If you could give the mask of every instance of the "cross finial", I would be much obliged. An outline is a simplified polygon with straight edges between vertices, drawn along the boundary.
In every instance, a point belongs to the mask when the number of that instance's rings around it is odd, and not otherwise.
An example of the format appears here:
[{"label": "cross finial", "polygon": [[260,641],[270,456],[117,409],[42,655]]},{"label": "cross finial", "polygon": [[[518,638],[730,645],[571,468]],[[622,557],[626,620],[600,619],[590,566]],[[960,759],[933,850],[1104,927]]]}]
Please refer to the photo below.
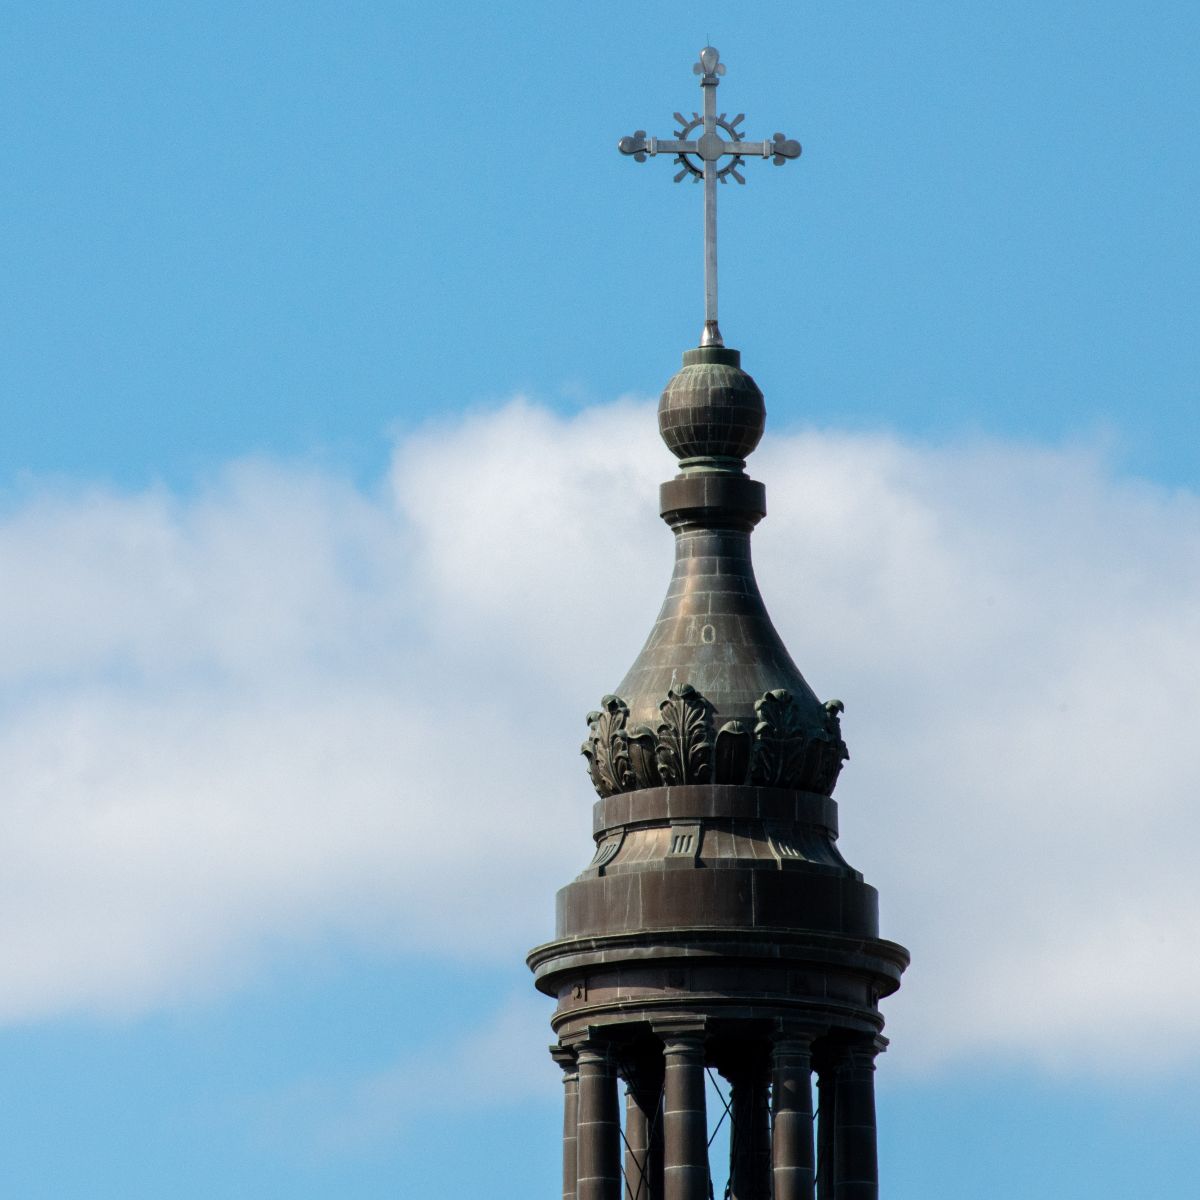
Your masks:
[{"label": "cross finial", "polygon": [[[732,119],[716,111],[716,89],[726,70],[715,47],[706,46],[701,51],[692,71],[700,77],[703,99],[703,114],[694,112],[690,120],[677,111],[674,115],[680,126],[672,140],[649,138],[643,129],[619,141],[618,150],[640,162],[659,154],[672,154],[681,168],[674,178],[677,183],[687,178],[704,183],[705,323],[700,345],[723,346],[717,318],[717,268],[716,185],[726,183],[730,175],[740,185],[746,181],[739,170],[746,157],[770,158],[777,166],[801,154],[800,144],[777,132],[770,141],[747,142],[737,128],[745,117],[740,113]],[[699,129],[702,135],[696,140],[691,137]],[[730,160],[721,166],[721,159],[726,157]]]}]

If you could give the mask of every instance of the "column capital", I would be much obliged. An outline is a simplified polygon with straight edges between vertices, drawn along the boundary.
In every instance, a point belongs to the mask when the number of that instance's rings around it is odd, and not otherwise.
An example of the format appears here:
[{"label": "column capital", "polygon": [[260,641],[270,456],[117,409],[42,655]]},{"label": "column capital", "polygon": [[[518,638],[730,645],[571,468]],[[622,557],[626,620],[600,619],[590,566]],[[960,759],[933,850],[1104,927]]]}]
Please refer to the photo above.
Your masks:
[{"label": "column capital", "polygon": [[664,1021],[652,1023],[652,1031],[663,1041],[665,1055],[702,1051],[707,1033],[707,1022],[703,1019],[680,1021]]},{"label": "column capital", "polygon": [[843,1045],[843,1060],[847,1065],[862,1069],[874,1069],[877,1055],[886,1049],[887,1041],[876,1035],[864,1035],[847,1042]]},{"label": "column capital", "polygon": [[610,1062],[612,1058],[612,1046],[600,1027],[589,1026],[585,1031],[564,1039],[560,1044],[566,1051],[573,1054],[577,1066],[583,1063]]},{"label": "column capital", "polygon": [[612,1064],[612,1055],[609,1047],[603,1043],[589,1041],[579,1044],[576,1048],[576,1058],[577,1070],[587,1067],[602,1066],[607,1067]]},{"label": "column capital", "polygon": [[577,1076],[577,1055],[575,1049],[569,1046],[560,1044],[556,1045],[552,1044],[548,1048],[550,1054],[553,1059],[560,1067],[568,1078]]},{"label": "column capital", "polygon": [[865,1048],[852,1048],[848,1052],[844,1061],[847,1068],[857,1070],[873,1072],[876,1068],[876,1050]]},{"label": "column capital", "polygon": [[813,1044],[818,1035],[810,1030],[781,1025],[772,1034],[771,1043],[773,1052],[776,1058],[782,1055],[799,1055],[807,1057],[811,1056]]},{"label": "column capital", "polygon": [[827,1073],[841,1069],[861,1068],[873,1070],[876,1056],[886,1048],[887,1040],[877,1035],[863,1032],[849,1033],[842,1032],[828,1038],[815,1039],[813,1052],[818,1072]]}]

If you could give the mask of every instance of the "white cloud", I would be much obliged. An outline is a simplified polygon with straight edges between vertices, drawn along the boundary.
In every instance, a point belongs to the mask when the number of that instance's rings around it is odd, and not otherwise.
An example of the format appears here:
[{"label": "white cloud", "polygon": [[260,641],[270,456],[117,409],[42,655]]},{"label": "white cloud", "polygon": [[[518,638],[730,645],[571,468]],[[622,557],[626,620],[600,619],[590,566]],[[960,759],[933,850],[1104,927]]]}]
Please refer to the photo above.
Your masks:
[{"label": "white cloud", "polygon": [[[322,471],[257,462],[238,464],[196,495],[43,492],[0,517],[0,770],[0,1019],[14,1021],[74,1010],[139,1011],[236,984],[274,945],[342,936],[396,951],[511,957],[550,933],[552,894],[587,859],[590,793],[577,751],[585,711],[622,676],[650,625],[669,574],[670,536],[655,516],[656,484],[670,472],[647,406],[621,403],[563,418],[520,402],[423,432],[398,446],[389,488],[369,495]],[[771,515],[755,537],[759,576],[776,623],[818,693],[843,698],[852,757],[839,789],[845,855],[881,888],[885,930],[915,952],[904,990],[887,1004],[897,1058],[915,1068],[982,1052],[1065,1068],[1163,1062],[1187,1046],[1200,984],[1194,953],[1200,902],[1193,796],[1200,708],[1200,500],[1118,477],[1095,451],[991,444],[929,448],[884,437],[772,433],[752,464],[767,485]]]},{"label": "white cloud", "polygon": [[[1094,453],[993,446],[932,450],[825,437],[773,447],[761,467],[768,477],[793,462],[798,483],[760,543],[761,576],[770,596],[786,594],[783,545],[814,565],[829,611],[814,609],[813,589],[802,589],[775,607],[802,661],[817,664],[822,686],[848,693],[847,731],[855,757],[840,789],[846,853],[880,886],[886,927],[915,951],[905,991],[890,1004],[898,1058],[927,1064],[965,1053],[1014,1052],[1053,1064],[1134,1065],[1169,1061],[1179,1050],[1163,1042],[1164,1022],[1182,1035],[1200,993],[1200,970],[1189,955],[1200,899],[1192,842],[1199,828],[1190,801],[1199,771],[1192,732],[1200,723],[1200,506],[1195,497],[1117,480]],[[836,536],[816,542],[804,504],[806,478],[840,510],[821,514]]]}]

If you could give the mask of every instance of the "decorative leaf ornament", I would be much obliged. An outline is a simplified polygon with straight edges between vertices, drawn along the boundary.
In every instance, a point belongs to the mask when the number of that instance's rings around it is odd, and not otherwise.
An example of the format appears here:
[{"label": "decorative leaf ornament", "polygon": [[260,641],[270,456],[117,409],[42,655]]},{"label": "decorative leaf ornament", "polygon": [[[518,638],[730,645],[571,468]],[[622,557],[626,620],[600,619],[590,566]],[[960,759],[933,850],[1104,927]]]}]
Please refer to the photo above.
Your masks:
[{"label": "decorative leaf ornament", "polygon": [[748,784],[754,749],[753,735],[747,724],[741,721],[731,721],[725,723],[716,733],[714,761],[716,782],[735,784]]},{"label": "decorative leaf ornament", "polygon": [[818,791],[824,790],[825,794],[831,794],[835,785],[843,763],[850,755],[841,735],[840,716],[845,707],[842,701],[834,699],[825,704],[824,736],[813,740],[809,748],[809,755],[805,765],[805,774],[811,781],[811,790]]},{"label": "decorative leaf ornament", "polygon": [[601,700],[601,710],[588,713],[587,720],[591,734],[580,749],[588,760],[588,768],[593,784],[600,795],[605,796],[632,789],[637,784],[631,771],[625,728],[629,710],[626,704],[617,696],[607,695]]},{"label": "decorative leaf ornament", "polygon": [[629,707],[619,696],[604,696],[599,709],[588,714],[589,736],[581,748],[594,786],[601,797],[643,788],[710,783],[793,789],[831,795],[848,752],[839,729],[843,702],[830,700],[818,717],[806,711],[785,688],[767,692],[754,704],[757,720],[752,729],[742,720],[727,721],[713,734],[713,706],[693,687],[687,683],[672,687],[659,706],[661,720],[655,731],[644,724],[628,729]]},{"label": "decorative leaf ornament", "polygon": [[807,738],[799,710],[791,694],[786,689],[776,689],[766,693],[754,706],[758,721],[754,729],[755,743],[750,781],[760,786],[789,786],[788,781],[798,777],[802,771]]},{"label": "decorative leaf ornament", "polygon": [[630,759],[636,782],[633,786],[639,788],[657,787],[661,782],[657,754],[657,740],[653,731],[647,726],[641,725],[631,730],[628,736],[628,746]]},{"label": "decorative leaf ornament", "polygon": [[663,718],[658,727],[657,759],[662,783],[667,786],[710,782],[712,744],[709,738],[709,705],[691,685],[683,684],[669,690],[667,698],[658,705]]}]

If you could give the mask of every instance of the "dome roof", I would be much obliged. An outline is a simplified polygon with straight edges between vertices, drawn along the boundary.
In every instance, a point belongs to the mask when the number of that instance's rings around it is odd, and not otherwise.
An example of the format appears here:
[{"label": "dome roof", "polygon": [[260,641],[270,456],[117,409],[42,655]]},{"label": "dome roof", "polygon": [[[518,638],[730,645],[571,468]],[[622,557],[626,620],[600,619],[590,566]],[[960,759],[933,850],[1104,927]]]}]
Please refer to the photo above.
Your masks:
[{"label": "dome roof", "polygon": [[822,703],[797,668],[769,617],[754,575],[750,550],[751,531],[766,512],[764,487],[744,474],[745,458],[757,445],[765,425],[764,397],[752,378],[741,369],[739,352],[721,346],[686,351],[683,368],[668,383],[659,406],[660,431],[669,448],[681,459],[681,472],[661,487],[661,515],[676,535],[675,569],[661,610],[642,650],[619,685],[588,718],[589,736],[583,747],[594,783],[601,796],[653,787],[701,783],[796,789],[830,795],[848,752],[841,737],[839,700]]}]

